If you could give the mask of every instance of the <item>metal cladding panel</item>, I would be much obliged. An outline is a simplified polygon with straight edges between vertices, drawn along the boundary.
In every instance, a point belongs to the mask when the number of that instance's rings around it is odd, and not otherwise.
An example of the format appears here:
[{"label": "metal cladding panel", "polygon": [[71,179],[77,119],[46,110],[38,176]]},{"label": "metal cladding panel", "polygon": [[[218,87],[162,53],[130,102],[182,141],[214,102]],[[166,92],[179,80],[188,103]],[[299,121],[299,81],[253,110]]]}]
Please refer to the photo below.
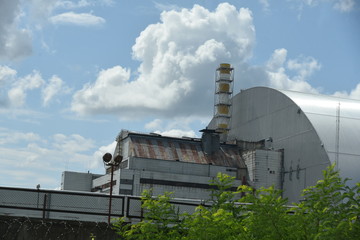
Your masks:
[{"label": "metal cladding panel", "polygon": [[201,141],[162,137],[147,135],[135,135],[128,134],[131,139],[130,147],[132,150],[132,157],[154,159],[169,160],[203,164],[210,164],[222,166],[227,166],[231,167],[244,168],[245,166],[240,154],[239,149],[236,145],[221,145],[219,150],[212,154],[207,154],[203,151]]},{"label": "metal cladding panel", "polygon": [[256,161],[256,167],[255,172],[256,170],[258,182],[256,184],[260,186],[267,187],[274,185],[275,188],[280,189],[281,187],[281,152],[270,151],[264,150],[256,150],[255,163]]},{"label": "metal cladding panel", "polygon": [[[356,182],[360,182],[360,147],[360,102],[355,100],[337,98],[335,97],[287,91],[281,91],[265,87],[256,87],[242,91],[233,97],[233,111],[231,128],[228,134],[228,140],[241,140],[255,142],[272,137],[274,149],[284,149],[284,195],[290,201],[297,201],[301,199],[300,193],[305,187],[313,185],[322,177],[322,171],[335,160],[337,155],[339,159],[340,176],[354,179],[348,182],[350,186]],[[299,165],[299,177],[291,177],[291,170],[297,169]],[[337,152],[337,129],[339,130],[338,147]],[[211,129],[213,125],[213,120],[207,127]],[[340,120],[338,125],[337,118]]]},{"label": "metal cladding panel", "polygon": [[64,173],[63,171],[62,182],[62,190],[84,191],[91,191],[92,185],[92,181],[93,175],[89,173],[72,172],[66,171]]},{"label": "metal cladding panel", "polygon": [[281,152],[277,151],[263,150],[252,150],[243,153],[243,156],[248,169],[250,181],[251,181],[253,186],[257,189],[261,187],[265,187],[265,188],[269,187],[273,185],[277,189],[281,189],[281,161],[282,157]]},{"label": "metal cladding panel", "polygon": [[360,101],[351,99],[340,98],[331,96],[310,94],[288,91],[280,91],[283,93],[296,103],[306,115],[319,136],[331,162],[335,164],[338,155],[338,160],[337,164],[342,177],[353,179],[348,182],[351,183],[360,182],[359,172],[360,168]]}]

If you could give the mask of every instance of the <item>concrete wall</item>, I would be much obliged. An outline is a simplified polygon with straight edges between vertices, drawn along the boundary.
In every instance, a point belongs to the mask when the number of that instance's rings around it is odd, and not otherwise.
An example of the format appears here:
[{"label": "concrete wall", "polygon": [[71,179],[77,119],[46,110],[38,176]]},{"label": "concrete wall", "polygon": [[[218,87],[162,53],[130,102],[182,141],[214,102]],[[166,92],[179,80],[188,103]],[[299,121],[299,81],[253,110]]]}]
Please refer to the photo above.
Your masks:
[{"label": "concrete wall", "polygon": [[256,150],[250,150],[243,153],[243,156],[249,172],[249,178],[252,185],[256,189],[263,187],[267,188],[273,185],[277,190],[282,188],[281,176],[282,164],[282,151],[262,150],[258,149]]},{"label": "concrete wall", "polygon": [[83,173],[66,171],[62,173],[61,191],[62,190],[83,191],[90,192],[92,187],[92,184],[93,174],[89,173]]},{"label": "concrete wall", "polygon": [[[172,196],[176,198],[195,199],[200,199],[205,200],[209,199],[210,189],[209,183],[216,177],[217,173],[221,172],[231,176],[235,177],[237,172],[235,168],[218,166],[163,160],[135,158],[129,158],[129,169],[121,169],[114,174],[114,179],[116,179],[116,186],[114,189],[114,193],[118,193],[128,195],[140,196],[143,191],[147,189],[153,189],[153,194],[155,195],[164,194],[164,192],[173,192]],[[237,179],[234,183],[234,187],[241,185],[241,181]]]}]

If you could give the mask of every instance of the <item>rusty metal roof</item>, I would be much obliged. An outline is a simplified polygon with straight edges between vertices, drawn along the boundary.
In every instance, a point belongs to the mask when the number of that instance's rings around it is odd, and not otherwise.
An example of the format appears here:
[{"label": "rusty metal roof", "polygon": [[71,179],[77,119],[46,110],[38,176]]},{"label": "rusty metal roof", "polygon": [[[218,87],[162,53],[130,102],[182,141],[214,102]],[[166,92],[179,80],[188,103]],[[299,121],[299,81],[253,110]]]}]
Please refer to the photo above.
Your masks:
[{"label": "rusty metal roof", "polygon": [[242,158],[241,159],[240,149],[237,145],[227,144],[221,144],[219,149],[213,154],[207,154],[203,151],[201,139],[196,139],[164,137],[159,135],[141,134],[128,132],[127,137],[130,137],[129,146],[129,155],[134,157],[167,160],[178,161],[202,164],[211,164],[220,166],[224,166],[240,168],[246,168],[246,166]]}]

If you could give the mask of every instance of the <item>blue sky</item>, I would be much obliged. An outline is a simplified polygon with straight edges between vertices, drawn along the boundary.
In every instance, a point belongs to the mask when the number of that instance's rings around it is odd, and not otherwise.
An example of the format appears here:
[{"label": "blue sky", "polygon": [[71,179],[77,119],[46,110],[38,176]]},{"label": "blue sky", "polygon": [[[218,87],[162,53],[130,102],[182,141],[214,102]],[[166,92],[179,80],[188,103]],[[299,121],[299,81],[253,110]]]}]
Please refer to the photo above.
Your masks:
[{"label": "blue sky", "polygon": [[3,0],[0,4],[0,185],[32,188],[39,184],[44,188],[59,189],[62,171],[89,171],[95,173],[104,173],[101,156],[114,148],[114,139],[122,129],[144,132],[154,132],[174,136],[199,136],[199,130],[205,127],[212,117],[214,100],[214,72],[219,63],[226,62],[231,63],[235,69],[234,91],[256,86],[262,86],[360,99],[360,2],[356,0],[291,0],[281,1],[267,0],[207,1],[183,1],[47,0]]}]

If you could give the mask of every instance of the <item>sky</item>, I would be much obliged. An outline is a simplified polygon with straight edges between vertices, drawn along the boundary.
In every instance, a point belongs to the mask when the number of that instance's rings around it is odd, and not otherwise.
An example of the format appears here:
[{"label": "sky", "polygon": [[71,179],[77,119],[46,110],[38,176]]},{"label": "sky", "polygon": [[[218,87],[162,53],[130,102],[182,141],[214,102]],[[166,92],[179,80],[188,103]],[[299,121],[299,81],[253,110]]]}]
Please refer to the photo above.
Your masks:
[{"label": "sky", "polygon": [[116,137],[122,129],[147,133],[154,132],[170,136],[200,137],[199,131],[207,126],[214,112],[215,70],[220,63],[230,63],[234,68],[234,94],[243,89],[258,86],[360,99],[360,0],[263,0],[207,1],[135,0],[131,1],[113,0],[0,0],[0,186],[35,188],[38,183],[42,188],[55,189],[60,188],[62,171],[104,173],[102,157],[105,152],[113,152]]}]

